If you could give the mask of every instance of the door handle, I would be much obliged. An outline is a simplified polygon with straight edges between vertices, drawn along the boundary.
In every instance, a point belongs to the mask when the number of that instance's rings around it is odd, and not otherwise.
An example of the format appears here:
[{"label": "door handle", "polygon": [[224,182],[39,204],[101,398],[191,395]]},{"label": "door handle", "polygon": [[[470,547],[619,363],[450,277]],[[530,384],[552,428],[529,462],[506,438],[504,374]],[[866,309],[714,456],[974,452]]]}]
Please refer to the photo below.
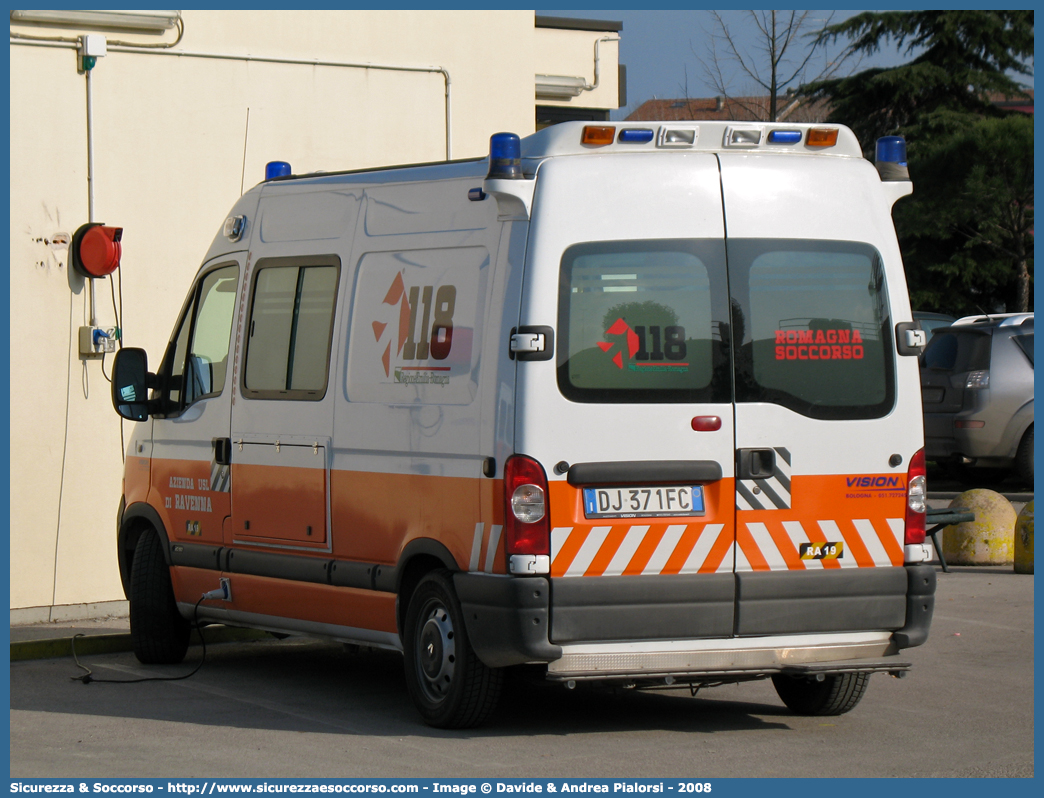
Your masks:
[{"label": "door handle", "polygon": [[775,452],[772,448],[764,449],[737,449],[737,479],[765,479],[772,476],[775,466]]},{"label": "door handle", "polygon": [[219,465],[231,465],[231,454],[232,448],[230,438],[213,438],[212,442],[214,450],[215,462]]}]

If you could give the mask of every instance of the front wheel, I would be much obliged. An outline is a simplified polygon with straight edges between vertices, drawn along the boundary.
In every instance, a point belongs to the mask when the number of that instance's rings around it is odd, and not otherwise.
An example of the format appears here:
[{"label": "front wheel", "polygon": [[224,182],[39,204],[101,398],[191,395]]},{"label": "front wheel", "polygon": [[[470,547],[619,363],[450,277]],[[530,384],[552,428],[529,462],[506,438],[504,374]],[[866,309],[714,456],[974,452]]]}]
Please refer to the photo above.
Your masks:
[{"label": "front wheel", "polygon": [[504,680],[502,670],[487,667],[478,659],[469,643],[459,602],[456,597],[449,571],[439,570],[428,574],[419,583],[410,599],[405,621],[404,650],[407,686],[416,706],[427,723],[437,728],[468,728],[482,723],[496,707]]},{"label": "front wheel", "polygon": [[130,623],[132,642],[135,654],[139,661],[146,664],[176,664],[184,659],[189,644],[190,624],[179,613],[173,592],[169,568],[165,561],[160,539],[153,531],[145,530],[137,541],[132,564],[130,587]]},{"label": "front wheel", "polygon": [[845,673],[825,676],[823,682],[803,677],[793,677],[785,675],[776,675],[772,677],[773,684],[780,698],[787,707],[797,714],[819,716],[849,713],[859,702],[867,689],[870,673]]}]

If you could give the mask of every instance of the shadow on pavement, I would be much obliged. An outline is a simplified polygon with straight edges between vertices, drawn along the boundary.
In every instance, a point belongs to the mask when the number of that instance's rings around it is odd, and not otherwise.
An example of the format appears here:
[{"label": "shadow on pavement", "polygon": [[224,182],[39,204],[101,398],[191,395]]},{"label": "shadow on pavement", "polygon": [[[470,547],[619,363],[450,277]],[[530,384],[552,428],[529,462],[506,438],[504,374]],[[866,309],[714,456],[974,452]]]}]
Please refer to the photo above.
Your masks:
[{"label": "shadow on pavement", "polygon": [[[82,675],[70,658],[11,664],[11,710],[143,719],[209,726],[335,734],[475,738],[520,735],[554,737],[573,734],[659,730],[702,733],[759,729],[789,729],[790,714],[783,706],[713,698],[713,688],[693,698],[687,688],[655,692],[618,689],[567,689],[546,683],[534,684],[510,673],[499,709],[483,728],[449,732],[428,727],[420,720],[407,693],[400,654],[372,650],[350,655],[339,644],[292,640],[212,646],[199,673],[186,680],[129,684],[83,683],[72,679]],[[131,679],[146,676],[181,676],[197,666],[201,649],[192,648],[185,662],[177,666],[143,666],[129,653],[80,658],[98,678]],[[779,716],[779,723],[755,716]]]}]

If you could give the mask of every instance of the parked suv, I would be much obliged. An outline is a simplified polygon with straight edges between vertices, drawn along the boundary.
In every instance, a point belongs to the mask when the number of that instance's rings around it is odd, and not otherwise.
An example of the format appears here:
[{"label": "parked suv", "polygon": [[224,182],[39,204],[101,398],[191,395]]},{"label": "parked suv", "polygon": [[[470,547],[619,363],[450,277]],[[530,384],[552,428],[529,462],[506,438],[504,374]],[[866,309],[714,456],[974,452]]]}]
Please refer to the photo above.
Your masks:
[{"label": "parked suv", "polygon": [[940,328],[949,326],[956,321],[956,317],[949,315],[940,313],[921,311],[913,311],[912,315],[914,320],[920,323],[922,329],[926,332],[928,341],[930,341],[935,331]]},{"label": "parked suv", "polygon": [[920,359],[920,369],[925,426],[926,457],[971,479],[1015,470],[1021,479],[1031,482],[1033,477],[1033,317],[1032,313],[974,316],[959,319],[949,326],[937,329]]}]

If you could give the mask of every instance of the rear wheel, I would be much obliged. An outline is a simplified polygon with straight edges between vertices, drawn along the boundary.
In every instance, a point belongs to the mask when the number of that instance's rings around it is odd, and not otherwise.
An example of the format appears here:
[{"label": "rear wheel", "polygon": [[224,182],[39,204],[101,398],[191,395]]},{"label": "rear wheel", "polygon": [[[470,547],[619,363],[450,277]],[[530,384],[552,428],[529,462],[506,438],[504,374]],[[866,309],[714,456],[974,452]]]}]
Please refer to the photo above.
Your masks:
[{"label": "rear wheel", "polygon": [[181,662],[187,651],[191,626],[178,612],[170,578],[170,572],[164,558],[160,539],[152,530],[146,530],[137,541],[132,565],[130,591],[130,623],[133,649],[139,661],[146,664],[171,664]]},{"label": "rear wheel", "polygon": [[1033,426],[1031,425],[1023,436],[1018,448],[1015,459],[1015,470],[1017,475],[1027,484],[1032,484],[1033,480],[1034,464],[1033,444],[1034,438]]},{"label": "rear wheel", "polygon": [[804,715],[839,715],[848,712],[858,704],[866,691],[870,673],[844,673],[846,674],[827,675],[822,682],[807,678],[778,675],[772,677],[773,684],[780,698],[787,707],[797,714]]},{"label": "rear wheel", "polygon": [[440,728],[468,728],[482,723],[495,708],[501,692],[503,677],[502,670],[489,668],[478,659],[469,643],[461,609],[454,590],[450,573],[444,569],[427,574],[419,583],[410,599],[405,621],[404,650],[407,686],[416,706],[428,724]]}]

